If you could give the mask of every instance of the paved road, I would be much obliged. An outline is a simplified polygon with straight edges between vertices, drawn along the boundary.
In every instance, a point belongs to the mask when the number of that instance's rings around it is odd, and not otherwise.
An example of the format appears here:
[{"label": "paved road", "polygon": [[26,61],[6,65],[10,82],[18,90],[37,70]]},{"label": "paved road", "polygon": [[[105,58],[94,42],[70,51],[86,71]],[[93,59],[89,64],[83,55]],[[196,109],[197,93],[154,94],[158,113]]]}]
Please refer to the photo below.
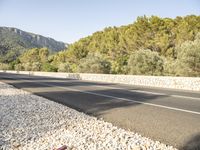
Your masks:
[{"label": "paved road", "polygon": [[2,81],[14,85],[15,87],[24,89],[33,93],[63,104],[84,112],[101,118],[123,128],[139,133],[154,140],[158,140],[166,144],[172,145],[179,148],[187,144],[189,140],[193,141],[196,140],[200,143],[200,93],[196,92],[176,90],[156,88],[150,88],[138,86],[93,82],[83,81],[68,79],[63,79],[43,77],[22,75],[2,73],[0,73],[0,81]]}]

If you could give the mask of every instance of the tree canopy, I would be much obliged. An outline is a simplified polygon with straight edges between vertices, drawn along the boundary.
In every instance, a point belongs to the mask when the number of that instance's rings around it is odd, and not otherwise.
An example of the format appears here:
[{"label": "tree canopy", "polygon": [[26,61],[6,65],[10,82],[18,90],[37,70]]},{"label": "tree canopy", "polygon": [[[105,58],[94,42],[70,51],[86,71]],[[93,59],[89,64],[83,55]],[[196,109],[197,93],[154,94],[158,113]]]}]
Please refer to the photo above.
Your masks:
[{"label": "tree canopy", "polygon": [[[160,73],[156,72],[152,73],[148,72],[149,75],[158,75],[162,73],[164,75],[177,75],[179,74],[172,71],[173,67],[173,62],[177,60],[180,54],[181,49],[183,49],[179,46],[188,41],[194,41],[196,36],[200,31],[200,16],[191,15],[184,17],[176,17],[175,19],[167,18],[161,18],[156,16],[146,17],[147,16],[138,17],[136,21],[130,25],[118,27],[110,27],[106,28],[102,31],[96,32],[90,36],[83,38],[76,42],[70,45],[67,50],[60,53],[55,56],[54,62],[58,63],[61,61],[68,62],[74,66],[78,67],[81,61],[82,64],[84,60],[88,62],[88,54],[94,53],[92,54],[98,53],[101,55],[101,59],[105,59],[110,62],[110,69],[109,73],[122,74],[126,74],[131,72],[128,68],[130,69],[130,57],[137,57],[133,55],[145,55],[141,58],[148,59],[152,56],[155,65],[160,65],[156,68],[165,68]],[[138,70],[143,70],[139,67],[136,61],[135,63],[138,69],[137,71],[131,74],[143,74]],[[142,61],[138,58],[138,64]],[[148,53],[145,58],[144,58],[147,51],[148,49]],[[165,64],[167,63],[171,64],[171,66]],[[164,63],[160,63],[162,59]],[[141,67],[145,67],[145,65],[141,65]],[[142,60],[147,62],[148,60]],[[170,68],[171,72],[169,73]],[[168,71],[166,70],[168,67]]]},{"label": "tree canopy", "polygon": [[[156,16],[146,17],[147,16],[138,17],[134,23],[125,26],[117,27],[109,27],[101,31],[96,32],[89,36],[81,39],[73,44],[70,44],[66,50],[50,55],[47,49],[32,49],[22,54],[19,58],[17,69],[21,67],[25,69],[32,70],[38,69],[41,70],[49,70],[44,67],[50,68],[54,71],[101,73],[124,74],[162,75],[179,76],[200,76],[200,56],[199,52],[200,48],[200,16],[190,15],[191,16],[177,17],[175,19],[167,18],[161,18]],[[25,64],[29,64],[27,68]],[[5,69],[5,65],[3,65]]]}]

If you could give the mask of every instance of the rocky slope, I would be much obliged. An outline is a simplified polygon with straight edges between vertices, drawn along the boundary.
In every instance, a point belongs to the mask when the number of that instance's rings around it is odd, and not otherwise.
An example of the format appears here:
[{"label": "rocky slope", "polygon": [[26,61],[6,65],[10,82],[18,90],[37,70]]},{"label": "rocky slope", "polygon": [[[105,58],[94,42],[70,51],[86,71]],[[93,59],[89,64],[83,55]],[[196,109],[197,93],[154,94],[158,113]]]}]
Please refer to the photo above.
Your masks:
[{"label": "rocky slope", "polygon": [[21,30],[16,28],[4,27],[0,27],[0,62],[9,62],[13,60],[23,52],[27,49],[35,47],[41,48],[42,47],[46,47],[50,49],[53,53],[54,51],[56,52],[65,49],[65,43],[61,42],[59,42],[51,38],[27,32]]}]

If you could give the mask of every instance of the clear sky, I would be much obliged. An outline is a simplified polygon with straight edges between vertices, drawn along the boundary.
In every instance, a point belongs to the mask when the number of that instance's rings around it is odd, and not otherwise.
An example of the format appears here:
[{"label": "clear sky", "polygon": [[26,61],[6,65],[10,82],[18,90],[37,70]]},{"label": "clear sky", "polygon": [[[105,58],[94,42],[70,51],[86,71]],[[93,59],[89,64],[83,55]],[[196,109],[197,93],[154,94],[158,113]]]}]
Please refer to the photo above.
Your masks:
[{"label": "clear sky", "polygon": [[50,37],[63,42],[71,43],[81,38],[91,34],[96,31],[101,30],[109,26],[117,26],[129,24],[135,21],[138,16],[148,15],[146,16],[156,15],[162,17],[170,17],[174,18],[177,16],[182,16],[194,14],[196,15],[200,15],[200,0],[0,0],[0,26],[16,27],[16,28]]}]

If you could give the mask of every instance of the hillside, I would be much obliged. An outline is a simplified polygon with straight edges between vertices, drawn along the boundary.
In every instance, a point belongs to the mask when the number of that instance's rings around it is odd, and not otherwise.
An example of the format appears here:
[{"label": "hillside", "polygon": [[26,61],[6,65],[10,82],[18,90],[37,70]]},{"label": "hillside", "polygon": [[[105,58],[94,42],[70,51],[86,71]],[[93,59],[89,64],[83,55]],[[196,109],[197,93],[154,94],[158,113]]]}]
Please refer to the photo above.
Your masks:
[{"label": "hillside", "polygon": [[62,51],[55,56],[54,63],[57,64],[65,63],[68,71],[77,72],[103,73],[126,74],[158,75],[195,76],[199,76],[200,74],[200,56],[200,48],[199,44],[200,36],[200,16],[189,15],[184,17],[177,16],[176,18],[161,18],[156,16],[146,17],[147,16],[138,17],[136,21],[131,24],[118,27],[110,27],[106,28],[102,31],[98,31],[87,37],[83,38],[69,46],[67,51]]},{"label": "hillside", "polygon": [[28,49],[33,48],[39,48],[46,47],[51,50],[49,51],[56,52],[65,49],[65,43],[56,41],[54,39],[31,33],[20,30],[21,29],[6,27],[0,27],[0,62],[10,62],[16,58],[21,54]]},{"label": "hillside", "polygon": [[[68,46],[67,50],[58,52],[53,55],[46,49],[40,48],[36,48],[30,49],[18,57],[17,61],[7,64],[3,64],[0,68],[7,69],[9,68],[17,70],[30,70],[71,72],[92,73],[121,74],[146,75],[177,76],[200,76],[200,16],[190,15],[189,16],[172,18],[161,18],[156,16],[146,17],[147,16],[138,17],[136,21],[131,24],[118,27],[109,27],[101,31],[96,32]],[[18,55],[16,48],[15,51],[10,51],[9,55]],[[18,47],[25,43],[18,39]],[[15,41],[18,36],[14,35],[11,39]],[[4,47],[4,50],[10,48]],[[30,42],[26,42],[26,44],[30,44]]]}]

